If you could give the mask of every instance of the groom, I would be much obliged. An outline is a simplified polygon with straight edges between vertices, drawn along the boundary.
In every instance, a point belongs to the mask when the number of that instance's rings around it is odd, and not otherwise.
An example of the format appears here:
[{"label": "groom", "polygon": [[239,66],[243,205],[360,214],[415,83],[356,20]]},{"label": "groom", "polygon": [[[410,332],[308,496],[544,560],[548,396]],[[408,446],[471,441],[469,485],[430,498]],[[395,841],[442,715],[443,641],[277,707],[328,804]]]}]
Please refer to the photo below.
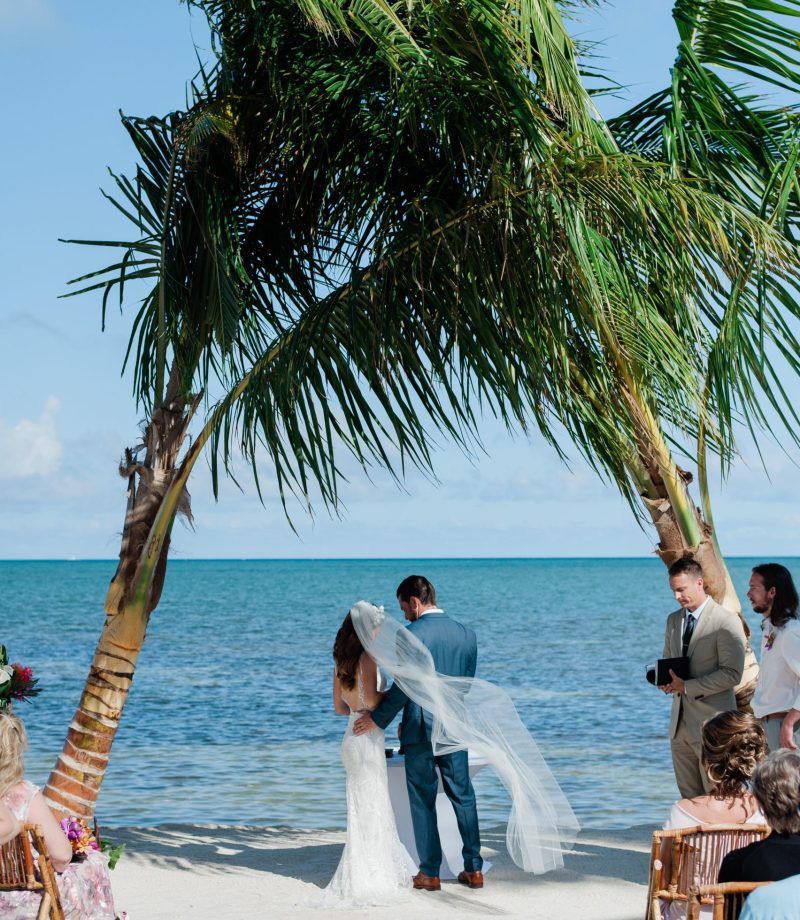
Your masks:
[{"label": "groom", "polygon": [[[406,778],[416,845],[420,861],[419,872],[413,879],[414,888],[435,891],[441,888],[439,875],[442,853],[437,823],[436,802],[438,787],[437,765],[441,774],[444,790],[453,805],[462,842],[465,871],[459,872],[458,881],[474,889],[483,887],[482,860],[480,853],[480,839],[475,796],[469,774],[467,752],[463,750],[438,756],[434,755],[431,743],[431,715],[409,699],[395,682],[376,709],[361,716],[354,725],[354,733],[362,734],[378,727],[385,729],[402,707],[401,733],[405,756]],[[397,590],[397,596],[410,630],[430,652],[436,672],[455,677],[473,677],[476,669],[477,641],[474,631],[449,618],[437,607],[434,587],[425,577],[412,575],[403,580]]]}]

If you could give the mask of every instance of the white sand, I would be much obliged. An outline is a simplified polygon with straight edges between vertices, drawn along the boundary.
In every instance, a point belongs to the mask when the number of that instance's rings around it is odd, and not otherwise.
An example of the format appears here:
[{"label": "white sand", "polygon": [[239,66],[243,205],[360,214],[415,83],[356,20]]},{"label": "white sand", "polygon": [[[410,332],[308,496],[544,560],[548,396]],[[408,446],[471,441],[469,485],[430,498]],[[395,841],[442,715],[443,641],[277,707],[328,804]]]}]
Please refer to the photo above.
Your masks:
[{"label": "white sand", "polygon": [[[194,825],[172,825],[163,827],[105,830],[109,841],[126,843],[128,848],[111,876],[118,909],[129,911],[130,920],[233,920],[240,918],[316,918],[346,916],[345,912],[316,910],[303,905],[305,899],[329,880],[338,862],[345,834],[277,828]],[[649,846],[652,828],[642,827],[619,831],[583,831],[563,870],[536,877],[521,872],[510,862],[505,849],[503,827],[483,832],[484,855],[494,862],[483,890],[472,891],[454,882],[444,882],[440,893],[410,891],[407,901],[390,908],[373,908],[348,914],[353,917],[414,919],[421,918],[534,918],[540,920],[641,920],[645,909]]]}]

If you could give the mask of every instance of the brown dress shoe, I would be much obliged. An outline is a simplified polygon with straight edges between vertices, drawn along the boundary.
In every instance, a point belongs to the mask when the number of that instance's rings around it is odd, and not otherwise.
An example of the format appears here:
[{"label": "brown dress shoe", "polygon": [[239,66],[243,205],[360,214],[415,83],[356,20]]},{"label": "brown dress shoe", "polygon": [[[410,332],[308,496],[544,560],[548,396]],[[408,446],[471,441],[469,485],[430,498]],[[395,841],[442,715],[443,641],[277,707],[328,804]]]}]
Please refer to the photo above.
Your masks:
[{"label": "brown dress shoe", "polygon": [[438,891],[442,888],[439,876],[429,876],[420,872],[412,878],[413,888],[429,891]]},{"label": "brown dress shoe", "polygon": [[484,885],[484,879],[481,871],[475,871],[471,872],[463,871],[458,874],[458,882],[467,886],[471,889],[481,889]]}]

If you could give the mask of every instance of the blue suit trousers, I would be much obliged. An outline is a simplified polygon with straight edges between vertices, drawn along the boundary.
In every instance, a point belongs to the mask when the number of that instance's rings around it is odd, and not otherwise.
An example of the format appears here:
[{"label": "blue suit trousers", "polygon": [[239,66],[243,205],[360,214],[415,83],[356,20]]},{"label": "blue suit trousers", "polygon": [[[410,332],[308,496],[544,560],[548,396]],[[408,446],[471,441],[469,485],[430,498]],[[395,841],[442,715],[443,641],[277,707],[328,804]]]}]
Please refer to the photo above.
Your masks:
[{"label": "blue suit trousers", "polygon": [[435,757],[430,742],[404,745],[406,778],[420,871],[429,876],[439,876],[442,856],[435,806],[438,787],[437,765],[441,774],[444,791],[453,806],[463,846],[462,851],[465,869],[471,872],[481,870],[483,863],[480,853],[480,837],[475,795],[469,774],[467,751],[460,751]]}]

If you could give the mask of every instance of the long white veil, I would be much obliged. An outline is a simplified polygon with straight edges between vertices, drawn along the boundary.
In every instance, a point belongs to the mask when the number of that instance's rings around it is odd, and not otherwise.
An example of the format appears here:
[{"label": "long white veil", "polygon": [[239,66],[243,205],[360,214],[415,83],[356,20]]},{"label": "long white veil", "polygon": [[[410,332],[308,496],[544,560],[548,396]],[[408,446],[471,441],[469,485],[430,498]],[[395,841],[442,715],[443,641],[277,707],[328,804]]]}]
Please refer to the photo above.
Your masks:
[{"label": "long white veil", "polygon": [[349,610],[355,629],[366,651],[393,679],[408,697],[433,716],[432,744],[436,755],[466,749],[486,759],[510,794],[512,805],[507,827],[507,844],[509,853],[516,864],[526,871],[540,874],[563,866],[563,851],[571,848],[579,830],[578,821],[540,752],[537,745],[521,721],[509,695],[492,683],[476,678],[455,678],[436,673],[431,655],[422,643],[399,622],[368,602],[360,601]]}]

